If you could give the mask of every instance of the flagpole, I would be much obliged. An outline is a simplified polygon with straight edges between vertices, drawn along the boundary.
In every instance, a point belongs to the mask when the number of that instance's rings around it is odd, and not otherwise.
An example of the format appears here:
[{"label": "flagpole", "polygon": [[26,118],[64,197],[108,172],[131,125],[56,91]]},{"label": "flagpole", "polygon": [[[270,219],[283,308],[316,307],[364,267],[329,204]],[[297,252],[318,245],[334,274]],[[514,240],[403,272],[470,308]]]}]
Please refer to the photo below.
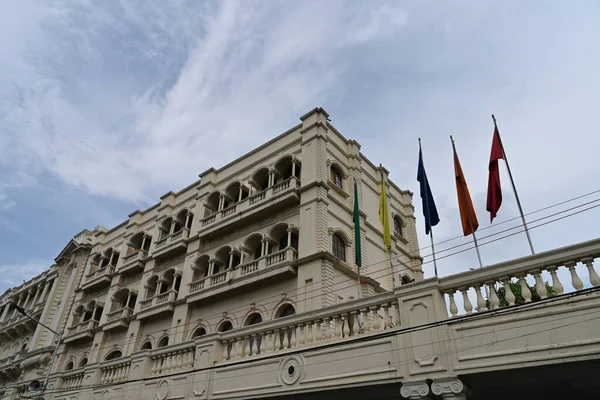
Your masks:
[{"label": "flagpole", "polygon": [[[480,268],[481,270],[483,267],[483,265],[476,237],[473,222],[473,217],[471,213],[470,207],[467,206],[467,216],[471,230],[472,235]],[[450,137],[452,144],[454,153],[456,154],[455,143],[451,134]],[[462,184],[458,186],[460,186],[462,191],[463,197],[467,198],[466,197],[465,189]],[[486,294],[487,298],[490,299],[488,290],[487,286],[483,285],[485,286]]]},{"label": "flagpole", "polygon": [[532,242],[528,228],[520,201],[508,161],[506,155],[502,141],[497,126],[497,122],[495,117],[492,113],[492,118],[494,123],[495,129],[498,134],[498,137],[500,141],[502,154],[504,159],[511,183],[516,200],[524,228],[532,255],[534,255],[535,251]]},{"label": "flagpole", "polygon": [[[429,196],[425,195],[425,200],[427,211],[427,224],[429,227],[429,233],[431,244],[434,269],[435,276],[438,277],[437,263],[436,262],[434,242],[433,235],[433,228],[431,225],[431,220],[430,209],[428,199]],[[421,140],[422,139],[418,138],[420,154],[422,160],[423,166],[424,170],[424,162],[422,154],[421,145]],[[428,179],[425,179],[426,191],[429,189],[429,184]]]}]

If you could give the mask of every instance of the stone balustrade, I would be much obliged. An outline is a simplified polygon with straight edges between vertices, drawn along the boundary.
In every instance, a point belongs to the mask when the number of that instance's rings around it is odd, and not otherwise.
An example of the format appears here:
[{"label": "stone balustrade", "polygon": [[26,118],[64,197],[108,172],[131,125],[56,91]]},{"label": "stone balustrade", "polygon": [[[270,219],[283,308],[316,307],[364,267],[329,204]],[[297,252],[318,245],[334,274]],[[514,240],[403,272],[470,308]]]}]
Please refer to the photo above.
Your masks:
[{"label": "stone balustrade", "polygon": [[109,322],[122,318],[124,319],[130,317],[133,313],[133,309],[132,309],[128,307],[124,307],[124,308],[118,310],[107,314],[107,322]]},{"label": "stone balustrade", "polygon": [[159,249],[166,246],[166,245],[174,243],[179,240],[182,239],[188,239],[189,235],[189,229],[187,228],[183,228],[183,229],[168,236],[160,239],[161,240],[156,241],[155,246],[156,249]]},{"label": "stone balustrade", "polygon": [[222,219],[234,214],[242,213],[249,209],[250,207],[268,200],[272,198],[273,196],[291,189],[292,188],[298,188],[300,185],[300,180],[296,177],[292,177],[288,179],[272,186],[241,201],[215,213],[201,220],[201,226],[204,227],[208,226]]},{"label": "stone balustrade", "polygon": [[156,295],[148,299],[142,300],[140,303],[140,309],[143,310],[147,309],[151,307],[170,302],[174,302],[177,298],[178,291],[172,289],[164,293]]},{"label": "stone balustrade", "polygon": [[112,361],[106,362],[101,367],[101,383],[106,384],[124,381],[128,379],[131,362],[130,360],[123,360],[120,359]]},{"label": "stone balustrade", "polygon": [[148,253],[147,251],[142,249],[139,249],[124,257],[123,262],[123,266],[135,261],[142,260],[148,257]]},{"label": "stone balustrade", "polygon": [[[480,312],[490,309],[495,309],[501,306],[499,290],[504,289],[504,297],[508,306],[514,306],[517,298],[511,289],[509,282],[516,283],[520,286],[520,294],[525,303],[531,302],[533,298],[531,287],[533,287],[540,299],[564,294],[566,282],[562,282],[557,273],[563,269],[569,272],[570,285],[574,291],[582,290],[586,287],[600,287],[600,278],[594,268],[594,259],[600,257],[600,245],[593,241],[574,247],[568,251],[547,252],[540,256],[536,255],[505,263],[466,272],[440,279],[440,291],[447,296],[449,313],[452,317]],[[580,262],[587,270],[587,276],[582,279],[575,268]],[[542,275],[545,271],[552,280],[547,282],[552,286],[553,290],[549,293]],[[458,309],[456,293],[462,301],[462,310]],[[528,277],[536,284],[532,285],[527,282]]]},{"label": "stone balustrade", "polygon": [[299,315],[268,321],[252,326],[242,328],[221,334],[220,339],[222,347],[222,361],[239,359],[266,354],[285,351],[296,348],[312,346],[345,340],[362,335],[368,335],[401,326],[398,302],[393,293],[386,293],[365,299],[345,303],[305,315]]},{"label": "stone balustrade", "polygon": [[103,268],[99,268],[99,269],[91,273],[86,276],[86,281],[90,281],[100,277],[107,276],[108,276],[114,273],[114,268],[116,268],[112,265],[108,265]]},{"label": "stone balustrade", "polygon": [[76,371],[69,371],[63,374],[62,378],[62,382],[61,389],[66,391],[69,390],[74,390],[79,389],[82,383],[84,377],[84,373],[83,369],[79,369]]},{"label": "stone balustrade", "polygon": [[241,277],[278,264],[290,261],[295,261],[297,258],[297,250],[291,247],[282,250],[259,258],[237,266],[235,268],[226,270],[190,283],[190,293],[195,293],[223,283],[232,279],[234,280]]},{"label": "stone balustrade", "polygon": [[151,373],[153,376],[187,370],[193,368],[195,355],[195,344],[193,343],[184,343],[180,345],[170,346],[158,349],[152,351],[151,356]]},{"label": "stone balustrade", "polygon": [[99,321],[91,319],[90,319],[73,326],[69,329],[69,333],[71,333],[87,331],[94,329],[98,327]]}]

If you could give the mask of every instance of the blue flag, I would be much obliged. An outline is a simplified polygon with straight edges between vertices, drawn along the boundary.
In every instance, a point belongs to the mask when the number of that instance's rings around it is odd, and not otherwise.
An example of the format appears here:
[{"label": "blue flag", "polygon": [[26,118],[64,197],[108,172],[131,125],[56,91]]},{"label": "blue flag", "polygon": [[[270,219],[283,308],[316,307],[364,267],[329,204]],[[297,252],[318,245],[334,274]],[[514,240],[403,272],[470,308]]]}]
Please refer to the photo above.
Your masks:
[{"label": "blue flag", "polygon": [[425,170],[423,160],[420,142],[419,140],[419,158],[417,179],[420,184],[420,196],[422,199],[422,205],[425,222],[425,230],[426,234],[429,234],[431,227],[437,225],[440,221],[439,217],[432,194]]}]

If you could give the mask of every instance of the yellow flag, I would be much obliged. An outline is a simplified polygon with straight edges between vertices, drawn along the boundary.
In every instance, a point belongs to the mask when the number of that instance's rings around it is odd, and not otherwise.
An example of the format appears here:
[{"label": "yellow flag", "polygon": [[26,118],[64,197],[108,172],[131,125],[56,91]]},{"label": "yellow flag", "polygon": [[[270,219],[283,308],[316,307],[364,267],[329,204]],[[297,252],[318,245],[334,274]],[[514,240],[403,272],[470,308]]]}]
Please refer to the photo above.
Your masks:
[{"label": "yellow flag", "polygon": [[389,252],[391,247],[391,239],[389,218],[389,214],[387,200],[386,186],[383,177],[383,173],[380,169],[381,175],[381,184],[380,199],[379,216],[383,226],[383,239],[386,250],[386,252]]}]

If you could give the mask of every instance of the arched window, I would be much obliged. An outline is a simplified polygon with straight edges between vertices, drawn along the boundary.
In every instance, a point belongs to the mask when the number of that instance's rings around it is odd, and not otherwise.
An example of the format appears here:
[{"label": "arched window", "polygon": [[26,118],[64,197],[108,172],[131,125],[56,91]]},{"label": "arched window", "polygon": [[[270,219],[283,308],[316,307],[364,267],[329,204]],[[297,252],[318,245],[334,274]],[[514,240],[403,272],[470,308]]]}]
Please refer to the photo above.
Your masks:
[{"label": "arched window", "polygon": [[344,240],[339,234],[335,233],[334,233],[332,237],[332,252],[334,256],[340,260],[345,262],[346,260],[346,244]]},{"label": "arched window", "polygon": [[408,276],[407,275],[403,275],[401,279],[401,283],[402,285],[410,283],[414,281],[414,279],[412,279]]},{"label": "arched window", "polygon": [[[287,348],[291,348],[291,343],[292,331],[289,329],[285,329],[280,331],[279,338],[279,343],[275,343],[278,349],[284,349],[286,344],[285,339],[287,332]],[[295,309],[291,304],[285,304],[279,308],[275,314],[275,318],[282,318],[295,315],[296,314]]]},{"label": "arched window", "polygon": [[192,334],[192,339],[202,336],[206,335],[206,329],[203,327],[198,327]]},{"label": "arched window", "polygon": [[107,361],[121,358],[122,356],[122,352],[119,350],[113,350],[105,357],[105,361]]},{"label": "arched window", "polygon": [[28,343],[26,342],[24,343],[23,343],[21,347],[21,351],[23,351],[27,350],[28,346]]},{"label": "arched window", "polygon": [[166,347],[168,344],[169,339],[168,336],[164,336],[159,342],[158,341],[157,348],[163,347]]},{"label": "arched window", "polygon": [[245,325],[248,326],[248,325],[252,325],[260,323],[263,321],[262,316],[258,313],[254,313],[247,317]]},{"label": "arched window", "polygon": [[343,186],[343,175],[341,171],[338,167],[334,166],[331,166],[330,171],[330,178],[333,184],[342,190]]},{"label": "arched window", "polygon": [[[249,343],[249,354],[251,355],[256,354],[260,354],[261,352],[262,336],[259,334],[256,339],[256,344],[253,338],[250,338]],[[263,322],[262,316],[258,313],[254,313],[246,318],[245,326],[254,325]]]},{"label": "arched window", "polygon": [[394,232],[399,235],[402,236],[403,236],[403,225],[402,221],[399,216],[395,216],[394,219]]},{"label": "arched window", "polygon": [[66,364],[65,368],[65,371],[68,371],[73,369],[74,367],[74,363],[71,361],[70,361]]},{"label": "arched window", "polygon": [[275,318],[281,318],[294,315],[296,314],[294,306],[290,304],[286,304],[282,306],[281,306],[275,315]]},{"label": "arched window", "polygon": [[225,321],[219,326],[218,331],[219,332],[225,332],[233,329],[233,327],[231,321],[227,321],[229,320]]},{"label": "arched window", "polygon": [[87,357],[83,357],[85,358],[82,358],[79,364],[79,367],[83,367],[87,365],[88,361]]},{"label": "arched window", "polygon": [[152,344],[150,340],[147,340],[141,345],[140,350],[151,350],[152,348]]}]

